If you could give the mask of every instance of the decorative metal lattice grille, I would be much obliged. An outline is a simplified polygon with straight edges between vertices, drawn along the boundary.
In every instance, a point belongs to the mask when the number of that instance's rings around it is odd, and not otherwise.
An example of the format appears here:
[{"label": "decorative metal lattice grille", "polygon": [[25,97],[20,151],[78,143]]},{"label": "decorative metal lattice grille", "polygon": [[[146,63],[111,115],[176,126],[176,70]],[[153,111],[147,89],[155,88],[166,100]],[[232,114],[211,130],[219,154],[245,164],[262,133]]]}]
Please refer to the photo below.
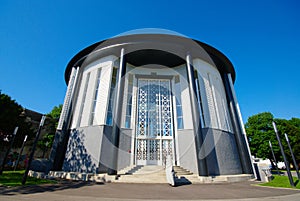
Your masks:
[{"label": "decorative metal lattice grille", "polygon": [[137,141],[137,160],[146,160],[147,158],[147,141],[145,140],[140,140],[142,139],[138,140]]},{"label": "decorative metal lattice grille", "polygon": [[162,140],[162,144],[163,156],[164,160],[167,156],[168,155],[170,155],[172,158],[172,141],[170,140]]},{"label": "decorative metal lattice grille", "polygon": [[137,127],[136,131],[137,145],[137,152],[136,160],[144,160],[159,161],[163,159],[166,155],[172,155],[172,145],[173,127],[172,110],[171,93],[170,80],[152,79],[138,79],[138,89],[137,112]]}]

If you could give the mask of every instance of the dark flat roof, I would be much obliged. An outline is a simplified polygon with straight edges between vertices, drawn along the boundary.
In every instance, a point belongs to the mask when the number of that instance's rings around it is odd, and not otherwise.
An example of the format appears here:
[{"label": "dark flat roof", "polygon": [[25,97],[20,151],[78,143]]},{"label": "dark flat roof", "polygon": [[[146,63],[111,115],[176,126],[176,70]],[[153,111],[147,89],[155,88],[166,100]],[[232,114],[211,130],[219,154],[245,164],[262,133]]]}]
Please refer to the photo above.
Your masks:
[{"label": "dark flat roof", "polygon": [[110,55],[119,56],[121,48],[125,48],[126,60],[127,62],[135,66],[140,66],[148,64],[158,64],[170,67],[174,67],[185,63],[186,54],[189,53],[194,58],[199,58],[204,60],[212,65],[216,66],[221,73],[231,73],[233,81],[235,80],[235,71],[233,66],[229,59],[222,53],[218,50],[207,44],[196,40],[174,35],[162,34],[134,34],[130,35],[120,36],[106,40],[101,41],[87,47],[74,56],[69,62],[65,71],[65,79],[67,84],[68,82],[72,67],[85,65],[99,58]]}]

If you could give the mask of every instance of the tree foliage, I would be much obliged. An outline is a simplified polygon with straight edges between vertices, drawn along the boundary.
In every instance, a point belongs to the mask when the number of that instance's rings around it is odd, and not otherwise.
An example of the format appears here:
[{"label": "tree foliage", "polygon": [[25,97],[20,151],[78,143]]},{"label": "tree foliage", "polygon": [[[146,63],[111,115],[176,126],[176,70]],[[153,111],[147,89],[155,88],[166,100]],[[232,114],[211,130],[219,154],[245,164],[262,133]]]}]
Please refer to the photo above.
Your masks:
[{"label": "tree foliage", "polygon": [[281,141],[283,145],[285,153],[291,164],[292,158],[284,135],[285,133],[288,135],[290,143],[293,149],[293,151],[297,161],[300,162],[300,154],[296,154],[300,152],[300,119],[296,118],[293,118],[289,120],[281,119],[275,119],[273,115],[269,112],[263,112],[249,117],[247,123],[246,121],[245,127],[249,141],[251,153],[257,157],[262,158],[267,158],[272,160],[271,150],[269,146],[269,141],[271,141],[275,156],[278,161],[283,161],[278,142],[273,128],[272,121],[276,123],[279,135],[280,135]]},{"label": "tree foliage", "polygon": [[51,112],[47,114],[47,117],[45,123],[44,129],[46,133],[46,134],[43,135],[42,139],[39,140],[38,145],[42,150],[45,150],[52,147],[53,142],[55,134],[59,119],[62,108],[62,107],[61,103],[59,106],[55,106],[51,111]]},{"label": "tree foliage", "polygon": [[[28,135],[27,141],[29,141],[35,137],[36,132],[33,130],[32,125],[29,121],[26,121],[25,109],[14,100],[8,95],[3,93],[0,90],[0,145],[8,145],[9,143],[8,141],[12,138],[12,134],[15,128],[15,127],[19,126],[18,131],[14,143],[14,147],[19,147],[22,145],[25,135]],[[53,108],[48,114],[43,129],[45,133],[42,138],[39,142],[41,148],[47,146],[49,149],[52,145],[58,122],[62,108],[62,105],[58,105]]]},{"label": "tree foliage", "polygon": [[[53,140],[54,138],[54,137],[58,124],[58,123],[62,109],[62,104],[61,104],[57,106],[56,106],[52,109],[50,113],[47,114],[47,118],[49,119],[49,134],[50,132],[53,136]],[[52,147],[52,142],[51,145]]]},{"label": "tree foliage", "polygon": [[19,126],[17,134],[15,138],[14,147],[19,147],[22,143],[25,135],[28,135],[28,139],[32,138],[34,136],[34,132],[31,128],[31,126],[30,122],[27,122],[24,114],[24,110],[21,105],[20,105],[8,95],[4,94],[0,92],[0,144],[3,146],[8,144],[8,139],[9,141],[12,137],[12,133],[14,132],[15,127]]},{"label": "tree foliage", "polygon": [[62,104],[59,105],[54,107],[51,112],[47,114],[47,116],[52,118],[52,120],[56,122],[55,125],[55,127],[57,127],[61,112],[62,108]]}]

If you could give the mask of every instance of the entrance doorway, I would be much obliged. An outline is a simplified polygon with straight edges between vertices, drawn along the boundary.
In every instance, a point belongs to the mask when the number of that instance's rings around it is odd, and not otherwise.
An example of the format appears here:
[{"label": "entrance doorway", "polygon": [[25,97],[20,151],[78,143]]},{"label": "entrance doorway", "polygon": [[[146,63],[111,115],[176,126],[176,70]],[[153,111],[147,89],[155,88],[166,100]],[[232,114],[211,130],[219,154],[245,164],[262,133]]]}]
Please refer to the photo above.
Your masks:
[{"label": "entrance doorway", "polygon": [[172,104],[170,79],[146,79],[140,78],[138,81],[137,106],[136,142],[136,165],[164,165],[167,155],[170,155],[172,159],[174,150],[173,139],[174,136],[173,125]]}]

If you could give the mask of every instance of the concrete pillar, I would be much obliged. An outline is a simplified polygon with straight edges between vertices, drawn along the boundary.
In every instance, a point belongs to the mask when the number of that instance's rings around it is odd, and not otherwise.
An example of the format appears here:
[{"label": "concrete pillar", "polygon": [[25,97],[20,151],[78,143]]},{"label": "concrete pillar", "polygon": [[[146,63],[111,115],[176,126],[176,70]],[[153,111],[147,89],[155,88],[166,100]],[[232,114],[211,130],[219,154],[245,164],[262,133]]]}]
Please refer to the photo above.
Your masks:
[{"label": "concrete pillar", "polygon": [[79,67],[75,68],[76,67],[73,67],[69,79],[67,91],[65,97],[64,102],[61,113],[58,126],[56,131],[54,140],[50,154],[49,159],[50,163],[52,167],[49,167],[49,169],[54,170],[61,170],[63,162],[69,136],[69,131],[68,129],[70,121],[70,113],[72,109],[72,102],[73,98],[76,88],[77,80],[79,73]]},{"label": "concrete pillar", "polygon": [[120,62],[119,71],[115,91],[116,89],[114,104],[115,110],[114,108],[113,118],[112,139],[113,148],[111,158],[112,156],[110,167],[108,167],[107,173],[110,175],[115,175],[117,174],[117,170],[119,145],[120,132],[122,112],[123,98],[124,92],[124,88],[126,69],[126,61],[124,53],[124,48],[121,49]]},{"label": "concrete pillar", "polygon": [[243,171],[243,173],[248,174],[252,174],[254,173],[253,168],[254,168],[251,160],[251,156],[249,147],[243,123],[241,119],[241,116],[234,90],[232,81],[231,76],[230,74],[226,74],[225,76],[224,74],[224,80],[226,92],[228,99],[230,112],[235,134],[235,137],[239,152],[240,159]]},{"label": "concrete pillar", "polygon": [[[186,66],[188,82],[189,89],[190,95],[191,111],[192,109],[193,126],[195,139],[195,143],[197,155],[198,171],[199,176],[208,176],[207,166],[206,161],[206,157],[202,147],[203,145],[203,138],[200,121],[200,114],[196,96],[197,91],[196,90],[196,86],[194,72],[194,68],[192,64],[192,60],[190,55],[188,54],[186,57]],[[201,147],[202,149],[200,154],[200,151]]]}]

